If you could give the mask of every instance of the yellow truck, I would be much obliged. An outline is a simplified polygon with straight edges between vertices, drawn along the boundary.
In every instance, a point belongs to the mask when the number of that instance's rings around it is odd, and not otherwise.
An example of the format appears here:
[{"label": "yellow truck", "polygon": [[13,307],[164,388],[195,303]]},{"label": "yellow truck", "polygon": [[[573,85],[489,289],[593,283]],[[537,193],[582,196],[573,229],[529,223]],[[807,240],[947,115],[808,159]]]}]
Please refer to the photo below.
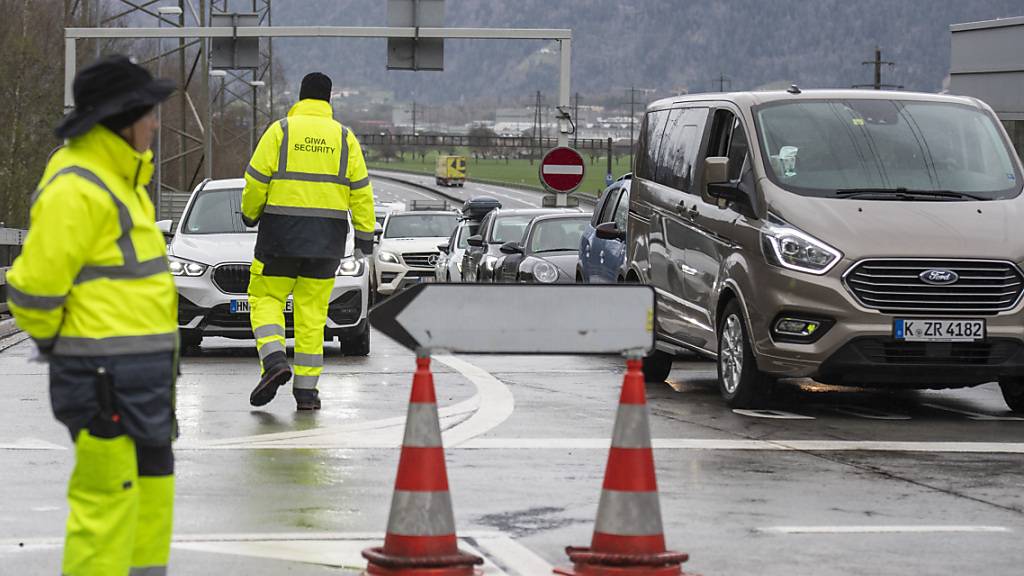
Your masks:
[{"label": "yellow truck", "polygon": [[467,163],[465,156],[445,155],[437,156],[435,171],[435,180],[437,185],[452,186],[463,186],[466,180]]}]

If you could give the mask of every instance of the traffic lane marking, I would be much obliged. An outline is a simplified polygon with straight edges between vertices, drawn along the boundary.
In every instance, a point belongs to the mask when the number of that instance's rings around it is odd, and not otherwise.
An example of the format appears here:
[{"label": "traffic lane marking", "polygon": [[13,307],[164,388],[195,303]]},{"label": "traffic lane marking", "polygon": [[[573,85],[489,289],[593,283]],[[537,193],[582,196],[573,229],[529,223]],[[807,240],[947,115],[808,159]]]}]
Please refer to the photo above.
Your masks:
[{"label": "traffic lane marking", "polygon": [[771,410],[763,409],[759,410],[737,409],[733,409],[732,412],[739,415],[757,418],[770,419],[797,420],[815,420],[815,417],[779,410]]},{"label": "traffic lane marking", "polygon": [[926,533],[1008,533],[1014,530],[1004,526],[963,525],[852,525],[850,526],[775,526],[755,528],[755,532],[779,534],[890,534],[909,533],[913,534]]},{"label": "traffic lane marking", "polygon": [[978,421],[1024,421],[1024,417],[1008,416],[996,416],[979,412],[965,410],[942,405],[930,402],[924,402],[920,404],[922,406],[941,411],[954,413],[966,416],[968,419]]},{"label": "traffic lane marking", "polygon": [[[280,560],[335,567],[359,571],[365,569],[366,561],[360,552],[367,547],[381,546],[386,534],[372,532],[332,533],[296,533],[202,534],[173,535],[172,547],[176,549]],[[464,532],[459,539],[461,548],[484,558],[483,574],[493,576],[533,576],[552,573],[553,567],[528,548],[501,532]],[[25,552],[44,549],[60,549],[63,545],[63,537],[45,538],[11,538],[0,540],[0,553]]]}]

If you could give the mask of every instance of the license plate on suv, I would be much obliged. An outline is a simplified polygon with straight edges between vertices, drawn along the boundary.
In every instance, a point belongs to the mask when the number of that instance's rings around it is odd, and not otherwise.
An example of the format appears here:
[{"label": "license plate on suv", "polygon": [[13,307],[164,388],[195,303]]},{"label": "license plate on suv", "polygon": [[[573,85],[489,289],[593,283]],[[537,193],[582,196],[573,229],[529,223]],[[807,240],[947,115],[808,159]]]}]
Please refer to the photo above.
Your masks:
[{"label": "license plate on suv", "polygon": [[986,325],[984,319],[897,319],[894,323],[894,338],[901,341],[916,342],[971,342],[984,340],[986,336]]},{"label": "license plate on suv", "polygon": [[[250,305],[248,299],[235,299],[230,301],[230,312],[233,314],[246,314],[250,313]],[[290,298],[286,303],[284,311],[286,313],[293,313],[293,302]]]}]

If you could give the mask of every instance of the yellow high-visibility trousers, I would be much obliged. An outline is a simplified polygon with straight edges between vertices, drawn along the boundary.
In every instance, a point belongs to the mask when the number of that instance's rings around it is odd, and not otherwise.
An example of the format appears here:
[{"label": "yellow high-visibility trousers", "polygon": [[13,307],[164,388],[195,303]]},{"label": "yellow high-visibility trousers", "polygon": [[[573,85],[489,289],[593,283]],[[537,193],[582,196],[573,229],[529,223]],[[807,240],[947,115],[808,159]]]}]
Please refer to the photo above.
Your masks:
[{"label": "yellow high-visibility trousers", "polygon": [[263,370],[266,366],[269,357],[271,362],[281,357],[271,357],[275,352],[285,353],[285,320],[284,311],[289,294],[293,297],[293,309],[295,342],[293,389],[315,389],[323,369],[324,331],[338,260],[291,259],[267,264],[255,259],[252,265],[249,288],[250,317]]},{"label": "yellow high-visibility trousers", "polygon": [[[174,487],[173,462],[169,447],[138,447],[129,436],[121,435],[111,438],[96,437],[83,428],[75,440],[76,464],[70,480],[68,494],[70,513],[68,518],[62,572],[63,576],[161,576],[166,574],[172,533]],[[151,460],[154,453],[159,454],[156,469],[143,460]]]}]

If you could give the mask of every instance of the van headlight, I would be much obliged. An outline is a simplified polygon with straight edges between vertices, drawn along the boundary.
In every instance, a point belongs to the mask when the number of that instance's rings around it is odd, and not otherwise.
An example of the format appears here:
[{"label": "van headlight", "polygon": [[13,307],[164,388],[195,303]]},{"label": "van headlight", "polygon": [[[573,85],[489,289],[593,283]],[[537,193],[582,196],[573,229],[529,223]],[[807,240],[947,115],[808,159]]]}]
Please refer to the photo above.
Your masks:
[{"label": "van headlight", "polygon": [[836,265],[842,257],[841,252],[825,243],[795,228],[781,225],[770,224],[762,233],[762,240],[763,248],[766,258],[770,264],[797,271],[818,275],[824,275]]},{"label": "van headlight", "polygon": [[377,256],[378,260],[383,263],[399,264],[400,261],[397,255],[391,252],[387,251],[378,251]]},{"label": "van headlight", "polygon": [[358,259],[353,256],[342,259],[340,264],[336,272],[336,276],[362,276],[365,266],[365,261],[362,259]]},{"label": "van headlight", "polygon": [[540,261],[533,267],[533,275],[536,280],[541,283],[555,283],[558,279],[559,276],[557,267],[550,263],[545,261]]},{"label": "van headlight", "polygon": [[181,277],[198,277],[203,275],[209,266],[203,264],[171,256],[168,257],[170,271],[172,276]]}]

